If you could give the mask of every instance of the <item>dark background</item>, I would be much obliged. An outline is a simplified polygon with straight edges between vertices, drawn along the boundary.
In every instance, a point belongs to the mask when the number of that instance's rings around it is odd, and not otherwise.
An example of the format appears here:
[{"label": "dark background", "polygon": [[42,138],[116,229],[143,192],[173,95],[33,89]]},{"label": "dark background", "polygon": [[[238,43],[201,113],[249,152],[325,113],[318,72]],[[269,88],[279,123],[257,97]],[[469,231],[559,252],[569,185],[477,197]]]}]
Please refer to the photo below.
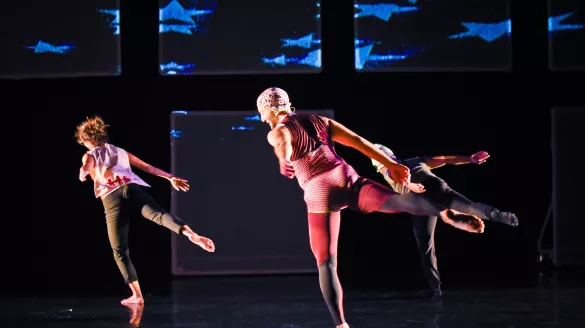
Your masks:
[{"label": "dark background", "polygon": [[[171,123],[173,134],[171,141],[171,173],[195,182],[189,192],[175,192],[171,199],[171,211],[182,218],[188,218],[190,223],[202,234],[212,237],[215,244],[223,246],[213,254],[193,248],[193,244],[183,237],[176,235],[171,238],[173,275],[186,275],[250,273],[314,273],[317,269],[308,241],[307,220],[298,220],[308,215],[300,186],[281,176],[279,170],[275,170],[275,157],[273,148],[266,141],[267,124],[261,121],[257,111],[179,111],[172,114]],[[298,113],[312,113],[332,118],[333,110],[297,110]],[[238,162],[238,174],[233,174],[233,160]]]},{"label": "dark background", "polygon": [[[100,113],[112,127],[109,135],[114,143],[133,152],[147,162],[166,170],[170,169],[170,111],[177,109],[210,110],[254,110],[256,97],[266,88],[275,85],[287,90],[296,108],[333,108],[337,119],[370,140],[388,145],[401,157],[432,154],[470,154],[479,150],[488,150],[492,156],[483,166],[446,167],[436,171],[455,188],[467,196],[518,213],[521,226],[512,228],[488,223],[484,235],[466,234],[439,223],[437,231],[437,251],[445,288],[488,286],[530,287],[536,283],[536,241],[551,198],[550,111],[553,106],[584,105],[582,90],[572,81],[583,80],[583,72],[549,72],[546,3],[540,2],[527,6],[515,1],[511,8],[515,26],[512,72],[401,73],[356,74],[353,67],[353,7],[326,0],[322,4],[324,72],[318,75],[294,75],[163,77],[158,75],[158,3],[122,4],[122,73],[120,77],[0,81],[3,92],[3,143],[4,224],[2,234],[3,277],[0,290],[4,293],[34,294],[87,292],[122,293],[127,292],[111,254],[106,233],[101,202],[93,197],[91,183],[79,183],[77,178],[83,150],[73,139],[75,126],[88,115]],[[408,215],[366,215],[344,212],[339,253],[339,272],[346,286],[385,286],[394,288],[424,284]],[[131,250],[146,295],[170,284],[170,232],[144,220],[132,221]],[[340,146],[338,152],[362,174],[379,180],[366,157]],[[164,205],[170,205],[170,185],[164,180],[142,174],[143,178],[152,185],[151,194]],[[231,175],[241,174],[237,158],[233,158]],[[262,195],[263,191],[250,186],[250,191]]]}]

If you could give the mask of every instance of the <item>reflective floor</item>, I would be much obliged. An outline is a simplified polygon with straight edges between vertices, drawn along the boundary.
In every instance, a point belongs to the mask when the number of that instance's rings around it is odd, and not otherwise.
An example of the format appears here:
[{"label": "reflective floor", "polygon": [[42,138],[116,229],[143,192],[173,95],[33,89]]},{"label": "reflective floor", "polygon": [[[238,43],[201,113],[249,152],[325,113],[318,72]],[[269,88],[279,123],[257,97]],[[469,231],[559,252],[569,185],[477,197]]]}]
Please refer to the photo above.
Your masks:
[{"label": "reflective floor", "polygon": [[[0,326],[5,327],[152,327],[274,328],[333,327],[330,317],[319,292],[317,278],[312,276],[294,277],[234,278],[213,279],[209,278],[185,279],[173,282],[172,289],[163,295],[146,295],[145,306],[126,307],[119,304],[120,298],[91,296],[62,298],[43,297],[1,299]],[[447,290],[441,299],[420,298],[417,293],[404,291],[345,289],[346,317],[352,328],[381,327],[499,327],[572,327],[581,327],[585,321],[585,285],[573,282],[564,283],[557,278],[552,278],[530,289],[467,289]]]}]

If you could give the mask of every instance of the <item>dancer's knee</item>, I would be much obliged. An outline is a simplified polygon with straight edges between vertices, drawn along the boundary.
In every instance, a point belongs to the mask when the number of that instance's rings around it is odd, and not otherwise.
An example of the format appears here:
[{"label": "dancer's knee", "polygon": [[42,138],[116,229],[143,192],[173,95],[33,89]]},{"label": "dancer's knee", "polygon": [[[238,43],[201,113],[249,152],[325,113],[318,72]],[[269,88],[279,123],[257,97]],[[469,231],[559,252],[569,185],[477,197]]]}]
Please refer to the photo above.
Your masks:
[{"label": "dancer's knee", "polygon": [[331,256],[330,252],[326,251],[317,251],[319,252],[313,251],[314,256],[316,260],[317,265],[320,266],[324,263],[331,261]]},{"label": "dancer's knee", "polygon": [[337,255],[335,254],[328,254],[328,255],[321,258],[317,258],[317,263],[319,267],[324,267],[335,268],[337,265]]},{"label": "dancer's knee", "polygon": [[113,253],[113,255],[116,261],[121,261],[123,262],[129,260],[130,257],[129,250],[127,247],[114,247],[113,249],[112,247]]}]

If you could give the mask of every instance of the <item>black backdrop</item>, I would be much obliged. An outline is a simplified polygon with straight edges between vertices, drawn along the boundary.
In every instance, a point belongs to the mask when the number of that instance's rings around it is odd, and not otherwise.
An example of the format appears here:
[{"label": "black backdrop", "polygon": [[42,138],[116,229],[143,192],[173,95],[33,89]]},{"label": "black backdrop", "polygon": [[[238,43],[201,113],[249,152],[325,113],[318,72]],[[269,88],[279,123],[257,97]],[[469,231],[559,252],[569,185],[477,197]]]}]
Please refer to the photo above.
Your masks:
[{"label": "black backdrop", "polygon": [[[546,6],[544,2],[526,7],[519,3],[512,3],[512,15],[514,20],[513,71],[505,73],[406,73],[355,74],[353,66],[353,35],[352,6],[340,7],[337,1],[322,2],[324,72],[318,75],[161,77],[158,73],[158,4],[154,2],[137,6],[122,2],[122,73],[121,77],[9,81],[0,81],[3,92],[4,224],[1,230],[3,265],[2,292],[29,293],[88,291],[126,291],[108,245],[101,204],[93,198],[90,184],[80,184],[77,175],[83,150],[73,139],[74,126],[87,115],[99,112],[112,125],[111,138],[117,144],[130,150],[151,164],[168,170],[170,166],[169,113],[175,109],[228,110],[254,110],[256,96],[267,87],[277,85],[287,90],[297,108],[335,108],[337,119],[369,139],[390,146],[400,156],[431,154],[470,153],[482,149],[491,152],[492,158],[481,167],[467,166],[443,168],[438,172],[454,187],[468,196],[518,213],[521,225],[515,229],[489,224],[484,235],[471,235],[440,225],[437,232],[439,263],[446,287],[482,285],[532,286],[535,282],[536,240],[551,198],[550,111],[552,106],[583,105],[585,101],[574,80],[583,80],[583,73],[548,71]],[[349,212],[344,214],[340,245],[340,274],[346,286],[367,286],[365,280],[388,286],[423,283],[409,221],[376,214],[366,216]],[[170,233],[144,220],[134,220],[131,229],[131,250],[146,294],[170,283]],[[365,175],[376,178],[368,159],[354,151],[339,147],[340,154]],[[142,175],[153,187],[150,193],[165,205],[169,206],[170,190],[167,181]],[[233,168],[237,175],[238,164],[234,159]],[[209,96],[220,91],[222,98]]]}]

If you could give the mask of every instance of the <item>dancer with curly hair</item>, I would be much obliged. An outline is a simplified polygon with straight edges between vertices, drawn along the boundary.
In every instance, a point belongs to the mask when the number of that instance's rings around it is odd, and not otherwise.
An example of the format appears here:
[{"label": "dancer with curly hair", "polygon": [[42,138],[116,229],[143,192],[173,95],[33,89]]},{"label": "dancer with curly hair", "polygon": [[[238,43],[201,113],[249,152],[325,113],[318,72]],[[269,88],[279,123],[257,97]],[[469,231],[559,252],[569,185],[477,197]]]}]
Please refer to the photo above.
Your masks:
[{"label": "dancer with curly hair", "polygon": [[189,185],[187,180],[174,176],[141,160],[137,157],[123,149],[108,143],[108,136],[106,130],[108,126],[100,116],[92,117],[78,125],[75,135],[78,143],[85,146],[88,150],[82,157],[82,165],[79,171],[79,180],[85,182],[89,174],[94,182],[94,193],[97,198],[101,198],[105,212],[108,235],[116,263],[126,283],[132,291],[132,296],[120,302],[125,305],[132,304],[144,304],[144,299],[140,288],[136,271],[130,258],[128,237],[130,216],[139,212],[143,217],[168,229],[180,235],[184,235],[192,242],[209,252],[214,252],[215,246],[211,239],[198,235],[183,221],[161,207],[142,187],[151,187],[132,171],[133,166],[145,172],[167,179],[177,191],[189,191]]}]

